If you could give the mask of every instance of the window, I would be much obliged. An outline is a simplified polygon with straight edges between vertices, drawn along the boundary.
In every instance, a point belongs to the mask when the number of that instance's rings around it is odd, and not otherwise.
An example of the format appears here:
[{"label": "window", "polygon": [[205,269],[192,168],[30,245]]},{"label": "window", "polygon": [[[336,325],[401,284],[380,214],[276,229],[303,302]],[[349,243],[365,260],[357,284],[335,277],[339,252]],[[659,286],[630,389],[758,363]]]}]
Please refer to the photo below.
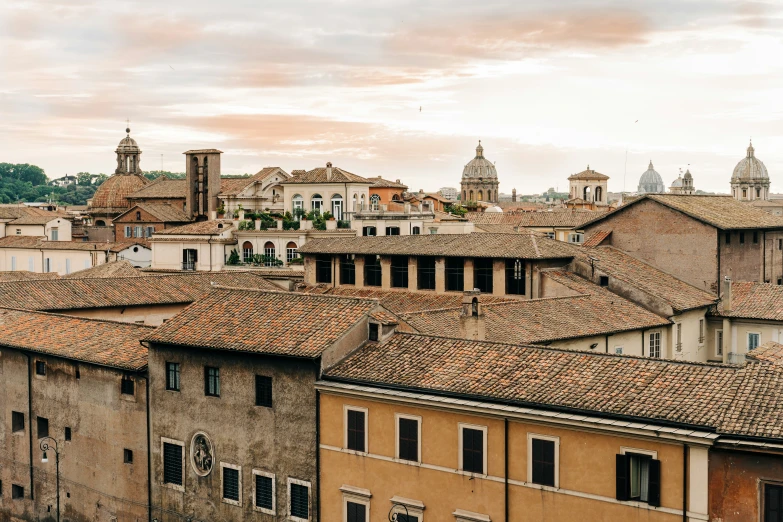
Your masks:
[{"label": "window", "polygon": [[345,447],[350,450],[361,452],[367,451],[367,408],[350,407],[345,406],[345,423],[346,427],[345,442]]},{"label": "window", "polygon": [[609,277],[607,276],[600,276],[599,281],[600,286],[603,287],[608,287],[609,285]]},{"label": "window", "polygon": [[293,214],[296,219],[299,220],[301,216],[304,211],[304,201],[302,195],[297,194],[292,197],[293,210]]},{"label": "window", "polygon": [[704,319],[699,319],[699,336],[698,340],[699,344],[703,344],[704,342]]},{"label": "window", "polygon": [[434,257],[421,256],[417,258],[417,288],[420,290],[435,290],[436,286],[435,279],[436,268],[435,267],[436,262]]},{"label": "window", "polygon": [[346,501],[345,509],[346,517],[346,522],[367,522],[368,520],[367,512],[368,508],[367,504],[348,501]]},{"label": "window", "polygon": [[474,288],[478,288],[483,293],[487,293],[491,294],[493,291],[493,260],[485,258],[476,258],[474,261]]},{"label": "window", "polygon": [[379,339],[379,324],[375,323],[369,323],[369,340],[372,341],[377,342]]},{"label": "window", "polygon": [[332,283],[332,260],[330,255],[317,255],[315,263],[316,265],[316,283]]},{"label": "window", "polygon": [[21,485],[12,484],[12,499],[23,499],[24,497],[24,487],[20,486]]},{"label": "window", "polygon": [[375,211],[379,210],[380,202],[380,196],[377,194],[372,194],[369,199],[370,199],[370,209],[374,211]]},{"label": "window", "polygon": [[682,326],[681,322],[676,324],[675,345],[676,348],[679,352],[682,348]]},{"label": "window", "polygon": [[397,426],[397,459],[415,462],[420,462],[420,442],[421,438],[420,433],[421,417],[400,414],[396,414]]},{"label": "window", "polygon": [[715,348],[715,352],[716,356],[723,356],[723,330],[716,330]]},{"label": "window", "polygon": [[253,246],[251,242],[245,241],[242,246],[243,258],[243,263],[248,263],[252,262],[253,255]]},{"label": "window", "polygon": [[627,450],[623,449],[623,453],[616,455],[616,498],[623,501],[632,500],[647,503],[652,506],[660,506],[660,461],[656,460],[656,455],[638,450]]},{"label": "window", "polygon": [[745,242],[745,233],[743,232],[739,232],[739,242],[740,244],[744,244]]},{"label": "window", "polygon": [[314,194],[311,198],[311,210],[320,214],[322,210],[323,204],[323,200],[321,194]]},{"label": "window", "polygon": [[376,227],[372,226],[366,226],[361,230],[363,230],[362,235],[365,236],[375,236],[377,235],[377,231]]},{"label": "window", "polygon": [[65,268],[66,274],[70,274],[71,272],[71,259],[66,259],[65,262]]},{"label": "window", "polygon": [[125,226],[124,229],[124,234],[126,238],[128,238],[132,237],[132,227],[130,226]]},{"label": "window", "polygon": [[290,505],[289,508],[290,518],[297,522],[307,522],[311,519],[309,518],[310,490],[310,484],[309,482],[288,478],[288,484]]},{"label": "window", "polygon": [[460,292],[464,291],[464,260],[461,258],[452,258],[446,257],[445,262],[446,290],[449,291],[456,291]]},{"label": "window", "polygon": [[274,266],[276,257],[276,249],[274,243],[270,242],[266,242],[264,246],[264,255],[266,258],[263,264],[268,267]]},{"label": "window", "polygon": [[138,238],[143,237],[143,227],[141,226],[135,226],[134,229],[134,237]]},{"label": "window", "polygon": [[414,226],[413,228],[412,226],[411,233],[413,235],[420,235],[421,233],[421,228],[418,226]]},{"label": "window", "polygon": [[754,244],[758,244],[759,240],[759,236],[757,231],[754,231],[753,234],[753,242]]},{"label": "window", "polygon": [[731,243],[731,236],[730,232],[726,232],[725,235],[725,243],[726,245],[730,245]]},{"label": "window", "polygon": [[775,484],[764,484],[764,515],[763,522],[783,522],[783,486]]},{"label": "window", "polygon": [[742,191],[742,196],[743,198],[747,198],[747,189],[743,188]]},{"label": "window", "polygon": [[162,445],[163,461],[163,483],[175,486],[175,489],[183,489],[183,481],[184,443],[167,439],[163,439]]},{"label": "window", "polygon": [[486,438],[487,427],[459,424],[460,449],[459,462],[461,471],[472,473],[485,474]]},{"label": "window", "polygon": [[286,249],[286,259],[289,264],[293,259],[298,258],[297,246],[295,242],[288,242]]},{"label": "window", "polygon": [[747,338],[747,351],[750,351],[758,347],[760,343],[760,333],[748,333]]},{"label": "window", "polygon": [[532,434],[528,433],[528,481],[540,485],[554,487],[559,487],[559,437]]},{"label": "window", "polygon": [[436,234],[438,229],[436,227],[432,227],[427,230],[429,230],[429,234],[433,235]]},{"label": "window", "polygon": [[166,390],[175,391],[180,391],[180,364],[172,362],[166,362]]},{"label": "window", "polygon": [[275,515],[275,475],[273,474],[258,470],[252,470],[254,481],[254,489],[253,496],[255,509],[267,514]]},{"label": "window", "polygon": [[550,239],[555,239],[555,233],[553,232],[547,232],[543,235],[546,237]]},{"label": "window", "polygon": [[365,260],[364,275],[364,286],[375,286],[380,287],[382,284],[382,274],[379,256],[372,255],[363,256]]},{"label": "window", "polygon": [[584,234],[582,233],[569,233],[568,238],[568,242],[570,243],[579,244],[583,243],[584,238]]},{"label": "window", "polygon": [[661,332],[651,332],[649,338],[649,357],[656,358],[661,358]]},{"label": "window", "polygon": [[47,273],[51,272],[51,259],[49,258],[45,258],[44,261],[44,272]]},{"label": "window", "polygon": [[340,263],[340,285],[355,285],[355,264],[354,259],[351,254],[341,256]]},{"label": "window", "polygon": [[15,271],[16,269],[16,258],[15,256],[11,256],[11,271]]},{"label": "window", "polygon": [[123,462],[126,464],[132,464],[133,462],[133,451],[129,449],[124,449],[123,452]]},{"label": "window", "polygon": [[71,441],[72,439],[72,432],[70,427],[65,427],[64,432],[64,440],[67,441]]},{"label": "window", "polygon": [[220,381],[219,368],[206,366],[204,369],[205,381],[205,395],[207,396],[220,397]]},{"label": "window", "polygon": [[387,236],[399,236],[400,234],[400,228],[398,227],[386,227],[385,234]]},{"label": "window", "polygon": [[783,250],[783,239],[778,239],[778,250]]},{"label": "window", "polygon": [[394,288],[408,288],[408,256],[391,256],[391,286]]},{"label": "window", "polygon": [[623,353],[623,347],[621,346],[615,346],[614,349],[614,353],[618,355],[622,355]]},{"label": "window", "polygon": [[16,229],[16,235],[21,235],[21,229]]},{"label": "window", "polygon": [[154,232],[155,231],[154,226],[147,226],[146,228],[145,237],[150,238]]},{"label": "window", "polygon": [[271,408],[273,404],[272,399],[272,379],[271,377],[256,375],[255,377],[256,399],[256,406],[262,406]]},{"label": "window", "polygon": [[223,502],[235,505],[241,505],[241,467],[220,462],[221,470],[222,498]]},{"label": "window", "polygon": [[126,374],[127,375],[123,375],[121,382],[121,394],[126,395],[134,395],[135,391],[135,384],[133,380],[130,376]]},{"label": "window", "polygon": [[49,424],[48,419],[39,416],[37,419],[37,434],[39,439],[49,436]]},{"label": "window", "polygon": [[43,376],[47,375],[46,374],[46,362],[44,361],[36,361],[35,365],[36,369],[36,375]]},{"label": "window", "polygon": [[195,249],[183,249],[183,263],[182,270],[195,270],[198,257],[198,251]]},{"label": "window", "polygon": [[519,259],[505,259],[506,290],[506,294],[513,295],[525,295],[525,264],[523,260]]},{"label": "window", "polygon": [[12,430],[14,433],[19,432],[24,432],[25,428],[25,418],[23,413],[21,412],[12,411]]},{"label": "window", "polygon": [[343,197],[339,194],[334,194],[331,199],[332,211],[333,216],[337,220],[343,220]]},{"label": "window", "polygon": [[51,240],[54,241],[58,241],[59,235],[59,233],[58,228],[52,228],[51,231]]}]

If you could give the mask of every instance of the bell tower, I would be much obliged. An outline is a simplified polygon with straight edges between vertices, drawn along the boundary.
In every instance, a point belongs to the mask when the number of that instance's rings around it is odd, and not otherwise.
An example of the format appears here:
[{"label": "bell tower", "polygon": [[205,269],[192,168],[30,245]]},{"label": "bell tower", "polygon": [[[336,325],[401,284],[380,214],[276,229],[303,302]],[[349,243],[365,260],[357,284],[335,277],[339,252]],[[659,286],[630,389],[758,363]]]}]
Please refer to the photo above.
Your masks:
[{"label": "bell tower", "polygon": [[130,128],[126,127],[126,137],[121,140],[116,150],[117,167],[114,174],[134,174],[141,175],[142,172],[139,166],[141,151],[134,139],[129,136]]},{"label": "bell tower", "polygon": [[216,149],[186,150],[186,183],[187,187],[186,200],[186,211],[192,219],[199,221],[210,219],[211,212],[216,210],[218,206],[217,196],[221,188],[221,156],[222,152]]}]

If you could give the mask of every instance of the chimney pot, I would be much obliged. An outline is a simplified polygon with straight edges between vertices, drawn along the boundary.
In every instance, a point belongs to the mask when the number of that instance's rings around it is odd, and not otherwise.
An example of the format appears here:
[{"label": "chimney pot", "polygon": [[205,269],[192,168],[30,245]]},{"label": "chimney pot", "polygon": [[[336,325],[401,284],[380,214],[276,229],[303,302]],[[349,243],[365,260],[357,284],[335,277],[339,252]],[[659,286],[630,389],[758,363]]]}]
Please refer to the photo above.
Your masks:
[{"label": "chimney pot", "polygon": [[732,309],[732,281],[730,277],[726,276],[724,279],[724,284],[722,300],[723,310],[725,312],[730,312]]}]

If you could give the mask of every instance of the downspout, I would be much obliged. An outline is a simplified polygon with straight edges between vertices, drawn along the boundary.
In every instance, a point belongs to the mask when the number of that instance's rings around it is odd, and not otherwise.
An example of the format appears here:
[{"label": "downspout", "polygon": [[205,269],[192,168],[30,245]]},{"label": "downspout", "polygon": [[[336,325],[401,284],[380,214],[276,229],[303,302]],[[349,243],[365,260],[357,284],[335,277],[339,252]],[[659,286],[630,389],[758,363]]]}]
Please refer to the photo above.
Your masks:
[{"label": "downspout", "polygon": [[[151,450],[151,439],[150,402],[149,369],[149,365],[147,368],[147,374],[143,376],[145,380],[146,400],[147,445],[147,457],[148,475],[147,479],[148,507],[148,516],[150,521],[153,521],[152,512],[153,508],[152,497],[152,487]],[[141,345],[146,348],[149,353],[150,347],[144,341],[140,341]]]},{"label": "downspout", "polygon": [[644,338],[646,331],[647,330],[642,330],[641,335],[641,356],[644,357],[644,351],[645,341],[644,343],[645,337]]},{"label": "downspout", "polygon": [[772,283],[772,273],[769,281],[766,281],[766,231],[763,231],[762,234],[762,268],[763,266],[762,282],[767,282]]},{"label": "downspout", "polygon": [[722,288],[721,279],[722,281],[721,274],[721,233],[718,228],[717,237],[717,274],[716,283],[717,285],[716,292],[719,298],[721,295],[721,286]]},{"label": "downspout", "polygon": [[33,427],[32,406],[32,360],[30,354],[26,352],[22,352],[27,357],[28,365],[28,421],[30,472],[30,499],[34,501],[34,477],[33,454],[33,435],[32,431]]},{"label": "downspout", "polygon": [[211,246],[211,235],[208,239],[208,246],[210,263],[209,267],[209,271],[213,271],[212,253]]},{"label": "downspout", "polygon": [[683,522],[688,522],[687,510],[688,506],[687,499],[688,487],[687,489],[688,471],[688,457],[689,453],[687,444],[683,444],[683,501],[682,512],[683,510],[682,518]]},{"label": "downspout", "polygon": [[608,347],[610,334],[606,334],[605,337],[605,353],[609,354],[608,350]]},{"label": "downspout", "polygon": [[508,418],[504,418],[504,489],[505,511],[504,521],[509,522],[509,474],[508,467],[509,469],[508,460]]},{"label": "downspout", "polygon": [[[316,439],[315,443],[316,447],[315,457],[316,471],[316,499],[317,507],[316,505],[317,520],[321,520],[321,487],[320,464],[320,391],[316,389],[316,431],[315,435]],[[316,368],[316,381],[319,377],[319,370],[317,365]]]}]

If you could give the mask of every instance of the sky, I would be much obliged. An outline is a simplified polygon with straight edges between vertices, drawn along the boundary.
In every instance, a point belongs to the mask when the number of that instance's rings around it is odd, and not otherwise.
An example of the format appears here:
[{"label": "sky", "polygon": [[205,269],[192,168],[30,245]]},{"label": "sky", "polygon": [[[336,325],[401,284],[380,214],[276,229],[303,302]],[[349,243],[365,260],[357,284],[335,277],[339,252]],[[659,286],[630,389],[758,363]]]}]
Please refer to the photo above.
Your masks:
[{"label": "sky", "polygon": [[184,171],[184,150],[218,147],[224,174],[254,173],[268,165],[289,170],[322,167],[328,161],[355,174],[403,180],[412,190],[458,187],[464,165],[474,157],[478,139],[497,168],[501,192],[538,193],[551,187],[568,191],[567,176],[589,167],[610,176],[609,191],[634,190],[651,160],[667,186],[688,168],[698,189],[727,193],[733,167],[744,157],[750,139],[770,174],[773,193],[783,188],[783,2],[672,0],[640,1],[529,0],[522,2],[443,0],[300,1],[296,0],[134,0],[130,2],[87,0],[3,0],[0,4],[0,162],[38,164],[51,179],[81,171],[113,173],[115,147],[125,135],[126,119],[142,151],[141,169]]}]

